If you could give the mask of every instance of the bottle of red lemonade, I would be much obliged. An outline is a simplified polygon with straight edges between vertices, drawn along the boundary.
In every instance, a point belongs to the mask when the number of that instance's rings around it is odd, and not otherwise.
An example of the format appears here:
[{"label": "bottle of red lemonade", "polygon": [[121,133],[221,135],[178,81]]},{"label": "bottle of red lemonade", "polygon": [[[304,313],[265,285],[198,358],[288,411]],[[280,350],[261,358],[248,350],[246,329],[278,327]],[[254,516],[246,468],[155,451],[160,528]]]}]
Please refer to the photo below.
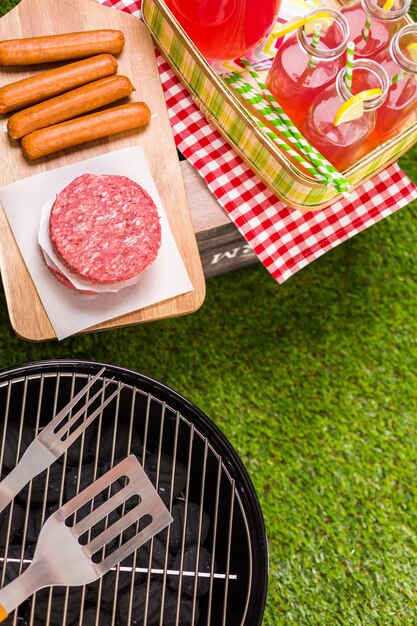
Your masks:
[{"label": "bottle of red lemonade", "polygon": [[[340,171],[346,170],[356,162],[360,148],[375,127],[377,110],[384,102],[388,94],[389,82],[388,76],[383,68],[373,60],[358,59],[353,62],[353,70],[352,91],[346,86],[346,68],[342,69],[337,77],[335,85],[328,86],[314,101],[311,106],[305,122],[300,129],[305,138]],[[363,114],[357,118],[335,126],[334,122],[340,107],[354,95],[369,89],[380,89],[380,95],[367,101],[363,102]]]},{"label": "bottle of red lemonade", "polygon": [[[277,51],[272,65],[267,76],[266,83],[270,91],[295,124],[299,123],[305,118],[312,101],[328,84],[333,83],[341,67],[341,56],[346,49],[349,37],[349,28],[346,19],[341,12],[325,8],[332,21],[332,38],[329,43],[327,36],[327,30],[325,26],[320,33],[319,43],[315,46],[311,29],[313,21],[308,23],[309,28],[307,33],[306,25],[301,26],[296,32],[287,37]],[[322,9],[308,13],[308,18],[324,14]]]},{"label": "bottle of red lemonade", "polygon": [[386,71],[391,81],[387,98],[377,112],[376,126],[369,139],[377,146],[398,133],[401,126],[417,108],[417,24],[404,25],[391,41],[390,48],[379,54],[375,59]]},{"label": "bottle of red lemonade", "polygon": [[269,34],[276,22],[281,0],[166,0],[166,4],[195,45],[208,60],[233,60],[244,56],[259,45]]},{"label": "bottle of red lemonade", "polygon": [[[349,39],[355,43],[355,57],[372,58],[377,54],[388,46],[392,36],[400,26],[400,20],[405,16],[411,5],[411,0],[395,0],[391,3],[386,0],[355,0],[342,7],[341,11],[348,21],[350,31],[350,35]],[[383,8],[384,5],[390,7],[389,9]]]}]

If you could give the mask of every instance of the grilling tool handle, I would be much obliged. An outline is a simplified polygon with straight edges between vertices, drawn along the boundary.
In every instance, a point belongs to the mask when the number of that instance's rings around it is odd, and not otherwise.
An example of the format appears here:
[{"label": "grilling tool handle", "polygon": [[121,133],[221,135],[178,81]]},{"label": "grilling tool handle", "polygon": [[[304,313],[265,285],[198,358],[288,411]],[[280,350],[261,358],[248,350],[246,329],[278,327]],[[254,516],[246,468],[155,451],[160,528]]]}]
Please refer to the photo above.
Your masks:
[{"label": "grilling tool handle", "polygon": [[33,561],[25,571],[2,589],[0,591],[0,622],[4,621],[12,611],[13,611],[28,598],[40,589],[51,584],[49,575],[48,569],[44,567],[43,561],[39,559]]},{"label": "grilling tool handle", "polygon": [[15,467],[0,483],[0,514],[7,507],[14,498],[26,485],[32,479],[46,469],[56,460],[56,456],[43,445],[39,440],[34,439],[20,460]]}]

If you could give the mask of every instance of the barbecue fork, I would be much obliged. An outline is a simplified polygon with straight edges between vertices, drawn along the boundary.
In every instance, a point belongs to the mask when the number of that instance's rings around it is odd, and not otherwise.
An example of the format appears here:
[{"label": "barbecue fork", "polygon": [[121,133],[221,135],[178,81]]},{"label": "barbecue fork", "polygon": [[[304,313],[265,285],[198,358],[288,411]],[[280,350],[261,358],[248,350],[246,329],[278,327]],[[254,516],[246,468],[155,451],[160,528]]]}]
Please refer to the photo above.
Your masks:
[{"label": "barbecue fork", "polygon": [[103,391],[111,379],[104,382],[100,390],[90,397],[86,403],[59,429],[60,422],[67,416],[77,403],[87,392],[94,383],[105,371],[104,366],[42,430],[31,443],[15,467],[0,483],[0,513],[4,510],[22,488],[32,479],[46,469],[65,452],[119,392],[119,387],[110,395],[70,434],[70,429]]},{"label": "barbecue fork", "polygon": [[[69,586],[76,586],[88,584],[98,579],[172,522],[172,518],[164,504],[135,456],[130,455],[65,504],[48,518],[41,530],[32,562],[24,572],[0,591],[0,622],[7,618],[8,614],[39,589],[52,585]],[[90,502],[100,493],[111,489],[111,484],[116,483],[119,489],[123,478],[127,479],[123,487],[97,508],[77,522],[76,512]],[[89,532],[109,515],[116,516],[116,520],[104,530],[92,538]],[[139,497],[139,504],[125,513],[123,504],[133,497]],[[119,536],[119,542],[114,551],[107,555],[105,546]],[[120,534],[136,524],[134,535],[127,538]],[[147,522],[141,529],[139,519]],[[80,542],[87,534],[87,542]]]}]

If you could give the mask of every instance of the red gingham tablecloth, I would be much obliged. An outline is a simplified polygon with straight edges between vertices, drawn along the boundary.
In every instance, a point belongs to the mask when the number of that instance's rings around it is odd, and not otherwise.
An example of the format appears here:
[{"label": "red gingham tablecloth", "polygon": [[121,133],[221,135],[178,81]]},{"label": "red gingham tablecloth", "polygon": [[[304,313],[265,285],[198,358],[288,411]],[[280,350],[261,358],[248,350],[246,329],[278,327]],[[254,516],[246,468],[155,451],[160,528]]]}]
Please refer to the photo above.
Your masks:
[{"label": "red gingham tablecloth", "polygon": [[[228,215],[267,269],[279,283],[283,283],[295,273],[331,249],[405,206],[417,197],[417,188],[395,163],[352,192],[350,200],[340,200],[327,209],[316,212],[304,212],[286,207],[282,201],[276,198],[225,141],[217,130],[208,123],[174,74],[160,53],[156,51],[157,61],[174,136],[177,147],[197,170]],[[104,5],[114,7],[140,17],[141,0],[95,0]]]}]

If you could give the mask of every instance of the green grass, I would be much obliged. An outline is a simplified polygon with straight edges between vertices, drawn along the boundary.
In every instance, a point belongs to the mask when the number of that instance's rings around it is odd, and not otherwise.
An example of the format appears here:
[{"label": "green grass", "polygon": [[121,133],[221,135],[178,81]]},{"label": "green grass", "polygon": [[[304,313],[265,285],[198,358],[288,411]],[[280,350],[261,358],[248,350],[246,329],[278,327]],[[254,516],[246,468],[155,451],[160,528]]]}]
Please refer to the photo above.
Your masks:
[{"label": "green grass", "polygon": [[[104,361],[136,370],[166,383],[193,401],[221,427],[244,461],[257,490],[265,518],[270,545],[270,583],[264,626],[400,626],[417,624],[417,399],[415,377],[417,358],[417,269],[415,260],[417,203],[412,204],[323,256],[280,287],[260,265],[208,280],[206,302],[200,311],[187,317],[36,345],[19,340],[11,330],[3,291],[0,296],[0,368],[40,359],[81,358]],[[409,175],[417,182],[416,148],[400,161]]]},{"label": "green grass", "polygon": [[19,3],[15,0],[0,0],[0,16],[4,15],[9,11],[16,5]]}]

